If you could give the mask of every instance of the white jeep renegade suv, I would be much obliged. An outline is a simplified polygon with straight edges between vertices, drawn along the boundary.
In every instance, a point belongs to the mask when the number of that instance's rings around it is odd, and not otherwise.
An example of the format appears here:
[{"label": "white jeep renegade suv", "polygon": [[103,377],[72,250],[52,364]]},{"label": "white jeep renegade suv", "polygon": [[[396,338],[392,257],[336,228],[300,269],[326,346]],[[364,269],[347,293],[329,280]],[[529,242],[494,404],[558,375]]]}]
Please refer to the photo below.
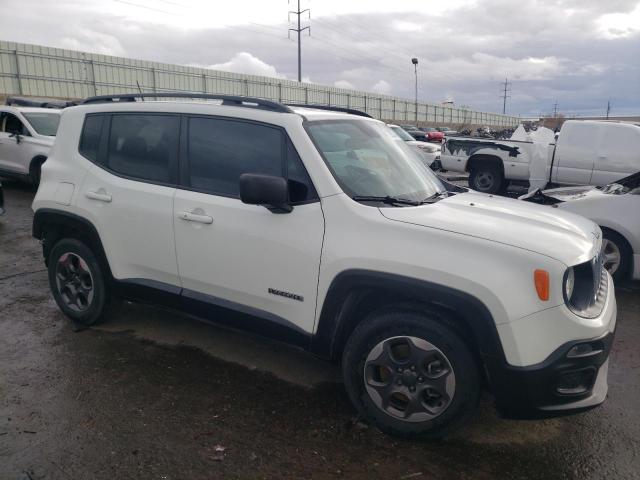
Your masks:
[{"label": "white jeep renegade suv", "polygon": [[558,210],[446,186],[379,120],[317,108],[301,108],[253,98],[208,96],[223,101],[137,101],[134,94],[93,98],[64,111],[53,151],[42,172],[42,182],[34,202],[33,235],[42,241],[53,296],[63,312],[74,321],[87,326],[102,320],[116,299],[149,301],[292,343],[316,355],[341,362],[348,394],[361,414],[385,432],[408,437],[439,437],[464,421],[474,411],[482,386],[491,390],[503,415],[528,417],[581,411],[603,403],[607,390],[607,362],[617,318],[613,282],[600,263],[601,231],[592,221]]}]

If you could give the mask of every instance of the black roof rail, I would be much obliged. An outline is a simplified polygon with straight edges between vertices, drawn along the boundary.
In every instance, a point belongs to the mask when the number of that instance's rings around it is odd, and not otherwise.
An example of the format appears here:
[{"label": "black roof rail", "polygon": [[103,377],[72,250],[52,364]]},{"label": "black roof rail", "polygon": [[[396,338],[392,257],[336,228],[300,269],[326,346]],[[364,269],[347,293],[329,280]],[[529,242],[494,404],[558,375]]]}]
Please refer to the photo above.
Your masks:
[{"label": "black roof rail", "polygon": [[252,97],[225,95],[210,94],[181,92],[160,92],[158,93],[134,93],[107,95],[96,96],[87,98],[80,103],[85,105],[90,104],[117,102],[136,102],[138,98],[142,100],[146,98],[181,98],[198,99],[221,100],[223,105],[228,106],[235,106],[262,109],[283,113],[293,113],[293,111],[285,105],[278,102]]},{"label": "black roof rail", "polygon": [[67,107],[76,105],[77,102],[68,100],[52,99],[31,97],[31,98],[15,96],[8,96],[5,101],[5,105],[10,106],[32,107],[43,108],[62,109]]},{"label": "black roof rail", "polygon": [[297,107],[317,109],[331,111],[346,113],[354,115],[361,116],[369,118],[375,118],[363,111],[344,107],[333,106],[318,104],[287,104],[287,106],[293,107]]}]

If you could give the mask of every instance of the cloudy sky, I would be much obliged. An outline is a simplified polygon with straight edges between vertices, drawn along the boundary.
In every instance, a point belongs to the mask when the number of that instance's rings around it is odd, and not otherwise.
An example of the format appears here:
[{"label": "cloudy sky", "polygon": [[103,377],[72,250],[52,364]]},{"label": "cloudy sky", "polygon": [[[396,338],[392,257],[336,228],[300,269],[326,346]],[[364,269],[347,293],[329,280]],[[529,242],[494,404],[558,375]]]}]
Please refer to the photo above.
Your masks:
[{"label": "cloudy sky", "polygon": [[[512,83],[506,112],[526,116],[550,113],[557,100],[559,111],[568,115],[603,114],[610,99],[613,115],[640,114],[640,0],[301,0],[302,8],[311,8],[311,19],[304,18],[303,25],[311,25],[311,36],[303,36],[303,81],[371,91],[413,98],[414,83],[412,57],[419,58],[419,99],[436,103],[447,100],[487,111],[501,111],[500,83],[507,76]],[[288,10],[295,10],[297,0],[262,0],[19,0],[0,0],[0,39],[158,61],[208,67],[230,71],[297,79],[297,43],[287,38]]]}]

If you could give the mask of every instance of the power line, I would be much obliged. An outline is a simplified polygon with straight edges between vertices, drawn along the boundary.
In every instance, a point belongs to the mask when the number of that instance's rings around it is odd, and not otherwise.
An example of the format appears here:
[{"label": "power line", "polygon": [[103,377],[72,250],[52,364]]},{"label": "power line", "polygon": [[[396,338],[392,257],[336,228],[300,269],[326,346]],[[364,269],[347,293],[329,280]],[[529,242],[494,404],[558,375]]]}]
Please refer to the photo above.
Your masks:
[{"label": "power line", "polygon": [[304,30],[308,30],[310,36],[310,26],[301,27],[301,15],[307,12],[309,13],[309,20],[310,18],[310,10],[309,8],[301,10],[300,0],[297,0],[297,11],[289,11],[289,16],[294,13],[297,17],[297,28],[289,28],[288,32],[293,31],[297,33],[298,53],[298,82],[301,82],[302,71],[301,62],[301,34]]},{"label": "power line", "polygon": [[505,80],[503,84],[502,83],[503,88],[503,92],[501,95],[503,99],[503,112],[501,113],[505,114],[506,112],[506,104],[507,98],[508,98],[512,97],[507,93],[511,91],[510,85],[511,87],[511,81],[510,83],[506,77]]}]

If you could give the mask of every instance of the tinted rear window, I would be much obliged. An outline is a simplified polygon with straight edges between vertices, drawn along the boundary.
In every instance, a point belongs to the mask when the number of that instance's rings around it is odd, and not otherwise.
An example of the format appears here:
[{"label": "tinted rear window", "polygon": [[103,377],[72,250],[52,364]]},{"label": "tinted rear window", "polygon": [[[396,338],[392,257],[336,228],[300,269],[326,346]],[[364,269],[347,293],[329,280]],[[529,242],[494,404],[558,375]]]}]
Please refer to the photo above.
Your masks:
[{"label": "tinted rear window", "polygon": [[104,119],[104,115],[87,115],[85,120],[80,140],[79,151],[85,157],[95,162],[98,162],[98,152],[103,123]]},{"label": "tinted rear window", "polygon": [[112,116],[108,150],[107,167],[116,172],[128,177],[162,183],[170,183],[172,179],[172,167],[176,161],[180,121],[178,116],[145,114],[117,114]]}]

